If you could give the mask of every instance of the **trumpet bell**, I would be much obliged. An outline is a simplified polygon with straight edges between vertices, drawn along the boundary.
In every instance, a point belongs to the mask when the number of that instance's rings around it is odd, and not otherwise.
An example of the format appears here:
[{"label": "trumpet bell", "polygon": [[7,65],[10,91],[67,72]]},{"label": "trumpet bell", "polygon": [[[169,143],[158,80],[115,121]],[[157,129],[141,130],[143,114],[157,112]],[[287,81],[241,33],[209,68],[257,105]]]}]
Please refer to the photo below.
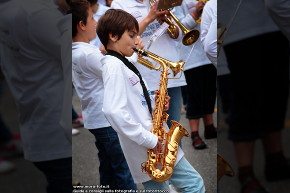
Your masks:
[{"label": "trumpet bell", "polygon": [[182,43],[186,46],[190,45],[197,41],[199,37],[200,33],[198,30],[192,30],[188,32],[184,35],[184,36],[182,40]]}]

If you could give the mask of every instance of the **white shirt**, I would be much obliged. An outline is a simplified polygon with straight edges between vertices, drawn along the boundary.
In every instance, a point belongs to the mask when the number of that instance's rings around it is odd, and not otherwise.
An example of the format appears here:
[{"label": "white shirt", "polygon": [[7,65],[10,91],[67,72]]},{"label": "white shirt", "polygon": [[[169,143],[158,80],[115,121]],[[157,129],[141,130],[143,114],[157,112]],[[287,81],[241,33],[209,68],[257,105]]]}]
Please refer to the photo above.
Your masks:
[{"label": "white shirt", "polygon": [[[104,98],[103,107],[103,112],[111,125],[118,134],[121,146],[133,178],[135,183],[142,183],[151,180],[148,174],[143,174],[141,170],[141,163],[147,160],[147,149],[153,149],[157,143],[157,136],[151,133],[152,125],[152,119],[150,115],[140,82],[140,80],[136,74],[132,71],[119,59],[113,56],[106,56],[100,61],[103,65]],[[151,94],[149,89],[150,98],[153,110],[155,107],[155,96]],[[179,150],[176,165],[184,154],[181,148]],[[145,85],[147,85],[145,81],[144,79]]]},{"label": "white shirt", "polygon": [[[249,38],[255,36],[271,32],[274,32],[279,30],[267,13],[263,1],[257,0],[259,1],[249,1],[243,0],[241,5],[234,19],[232,24],[228,30],[224,37],[224,41],[223,45],[225,45]],[[218,7],[218,13],[219,11],[218,18],[219,22],[221,22],[224,27],[228,27],[230,21],[233,16],[235,11],[237,7],[237,1],[227,0],[223,0],[223,3],[220,3]]]},{"label": "white shirt", "polygon": [[207,2],[203,10],[201,22],[200,32],[200,36],[203,49],[205,50],[206,54],[211,61],[216,67],[217,63],[217,1],[215,0],[209,0],[211,1]]},{"label": "white shirt", "polygon": [[[150,47],[149,51],[163,58],[174,62],[178,62],[180,60],[174,40],[169,37],[167,31],[157,39]],[[139,23],[147,16],[150,10],[150,6],[147,0],[141,2],[134,0],[114,0],[111,5],[111,8],[117,9],[121,9],[129,13],[134,16]],[[137,63],[136,66],[139,71],[144,78],[147,82],[150,90],[158,90],[160,77],[160,71],[151,70],[141,64]],[[150,38],[153,34],[160,26],[157,19],[148,25],[146,29],[141,36],[142,40],[146,50]],[[184,74],[183,73],[180,79],[168,79],[168,88],[177,87],[186,85]],[[169,71],[171,74],[169,77],[172,77],[172,71],[170,69]],[[176,77],[180,77],[179,73]],[[153,64],[157,64],[154,61]]]},{"label": "white shirt", "polygon": [[[183,60],[187,60],[184,69],[187,70],[204,65],[209,64],[211,64],[211,62],[206,55],[201,45],[200,36],[197,41],[193,44],[188,46],[183,45],[182,41],[179,41],[177,47],[178,45],[178,53]],[[198,1],[186,0],[184,0],[181,6],[175,7],[176,12],[175,13],[176,16],[185,27],[189,30],[195,29],[196,30],[200,31],[200,24],[195,21],[195,19],[189,14],[191,13],[196,9],[195,6]]]},{"label": "white shirt", "polygon": [[269,14],[273,20],[279,27],[280,29],[288,39],[290,42],[290,1],[288,0],[264,0],[267,10]]},{"label": "white shirt", "polygon": [[104,116],[102,111],[104,90],[102,75],[102,65],[100,62],[100,60],[103,56],[99,50],[93,45],[87,43],[81,42],[72,42],[72,77],[73,83],[81,102],[82,113],[84,122],[84,127],[88,129],[93,129],[105,127],[111,126],[110,125]]},{"label": "white shirt", "polygon": [[[106,6],[105,6],[101,4],[99,4],[97,12],[93,15],[94,18],[97,22],[101,16],[104,15],[105,12],[109,9],[111,8]],[[102,44],[98,36],[98,34],[95,39],[91,41],[90,40],[90,44],[94,45],[98,48],[100,49],[102,45]]]},{"label": "white shirt", "polygon": [[106,0],[98,0],[98,3],[103,5],[106,6]]},{"label": "white shirt", "polygon": [[63,95],[64,87],[64,80],[61,57],[61,31],[57,25],[64,17],[59,11],[52,1],[26,0],[28,1],[17,0],[13,0],[0,4],[0,49],[1,67],[5,76],[19,112],[19,120],[21,137],[23,144],[25,159],[35,162],[51,160],[72,157],[71,142],[66,138],[64,128],[59,124],[62,110]]}]

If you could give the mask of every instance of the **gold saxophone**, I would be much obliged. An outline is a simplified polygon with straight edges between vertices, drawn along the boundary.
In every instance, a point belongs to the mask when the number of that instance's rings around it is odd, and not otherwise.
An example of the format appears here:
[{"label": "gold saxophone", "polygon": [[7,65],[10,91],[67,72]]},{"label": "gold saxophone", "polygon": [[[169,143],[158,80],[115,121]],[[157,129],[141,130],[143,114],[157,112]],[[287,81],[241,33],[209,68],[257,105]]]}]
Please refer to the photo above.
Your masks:
[{"label": "gold saxophone", "polygon": [[[154,154],[152,149],[148,149],[147,153],[148,157],[148,160],[142,163],[141,166],[142,172],[149,175],[152,179],[158,182],[163,182],[169,179],[173,172],[174,164],[177,158],[177,154],[180,141],[183,136],[189,136],[188,132],[182,125],[172,119],[172,126],[167,134],[166,130],[166,126],[167,120],[169,115],[164,111],[167,93],[168,75],[171,73],[168,73],[169,68],[171,68],[175,77],[178,72],[183,70],[184,63],[182,60],[179,62],[172,62],[162,58],[148,51],[143,50],[139,49],[134,49],[134,51],[141,55],[148,57],[159,63],[159,67],[155,68],[152,63],[145,59],[138,56],[138,62],[147,67],[158,71],[162,66],[163,70],[160,78],[159,89],[156,95],[156,108],[154,112],[153,118],[153,122],[152,133],[156,135],[159,138],[163,139],[163,148],[162,152],[158,154]],[[161,164],[161,170],[156,168]]]}]

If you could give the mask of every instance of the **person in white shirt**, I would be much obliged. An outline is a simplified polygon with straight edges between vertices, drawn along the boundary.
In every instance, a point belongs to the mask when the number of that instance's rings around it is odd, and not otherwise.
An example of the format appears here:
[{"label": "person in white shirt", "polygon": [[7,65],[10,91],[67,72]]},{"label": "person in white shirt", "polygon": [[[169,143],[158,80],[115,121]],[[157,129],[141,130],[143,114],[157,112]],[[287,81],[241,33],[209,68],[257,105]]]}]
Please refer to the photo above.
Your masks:
[{"label": "person in white shirt", "polygon": [[216,67],[217,63],[217,0],[209,0],[211,1],[207,2],[203,10],[200,28],[200,37],[203,49],[204,49],[207,56]]},{"label": "person in white shirt", "polygon": [[232,20],[232,24],[224,37],[224,48],[231,73],[233,99],[230,116],[228,138],[233,141],[238,170],[238,176],[241,186],[241,193],[250,192],[268,192],[259,181],[256,175],[254,160],[255,152],[255,144],[260,138],[262,142],[265,159],[265,177],[267,181],[276,181],[290,178],[290,165],[288,159],[284,156],[282,141],[282,134],[286,113],[289,90],[289,42],[269,16],[262,1],[243,1],[240,5],[239,9],[233,21],[231,18],[236,7],[236,3],[232,1],[226,1],[218,6],[221,10],[218,15],[225,27]]},{"label": "person in white shirt", "polygon": [[[216,138],[217,134],[213,121],[213,116],[216,97],[216,68],[207,57],[202,47],[201,41],[200,37],[196,42],[189,46],[183,45],[182,41],[179,41],[177,46],[178,53],[182,59],[187,60],[184,68],[187,85],[184,89],[182,94],[185,96],[186,117],[189,121],[191,132],[192,144],[195,149],[202,149],[206,148],[206,145],[199,135],[199,129],[200,119],[202,118],[205,126],[204,135],[206,139]],[[204,3],[202,2],[188,0],[184,0],[181,6],[175,7],[175,14],[183,25],[188,29],[200,30],[200,24],[195,21],[200,18]]]},{"label": "person in white shirt", "polygon": [[[161,146],[161,140],[151,132],[152,126],[152,116],[151,112],[155,107],[155,99],[147,85],[144,77],[144,80],[135,66],[137,58],[135,53],[135,64],[130,63],[125,57],[131,57],[134,53],[133,49],[138,47],[138,34],[139,28],[137,20],[133,16],[122,10],[118,9],[109,9],[100,19],[97,29],[97,33],[107,52],[106,56],[100,61],[103,65],[104,98],[103,105],[103,111],[107,119],[118,134],[120,141],[123,150],[135,183],[142,183],[146,190],[169,190],[168,182],[157,182],[153,180],[146,174],[142,173],[141,167],[141,163],[147,160],[147,149],[153,149],[154,153],[160,152]],[[202,178],[188,162],[184,156],[181,147],[178,152],[173,174],[170,179],[173,184],[179,189],[187,193],[203,193],[205,190]],[[114,27],[119,25],[119,28]]]},{"label": "person in white shirt", "polygon": [[1,68],[13,97],[19,113],[19,121],[21,138],[23,143],[24,157],[27,160],[32,161],[37,168],[45,174],[48,183],[47,188],[47,192],[72,192],[72,179],[71,175],[72,167],[71,156],[72,158],[71,133],[71,127],[63,127],[60,123],[62,109],[64,85],[64,76],[62,66],[62,57],[61,53],[62,45],[61,37],[64,30],[59,28],[66,28],[66,25],[62,23],[65,16],[59,11],[58,7],[53,1],[41,0],[28,0],[26,1],[16,0],[1,2],[0,7],[0,13],[1,17],[0,26],[0,48]]},{"label": "person in white shirt", "polygon": [[[121,9],[129,13],[135,17],[139,24],[139,34],[143,40],[146,49],[149,44],[150,39],[160,26],[160,23],[155,19],[159,16],[163,16],[166,11],[160,11],[156,10],[157,3],[151,8],[148,0],[114,0],[111,5],[112,8],[117,9]],[[180,79],[168,79],[168,94],[171,98],[170,103],[170,108],[168,112],[169,116],[167,124],[171,128],[171,120],[179,121],[181,116],[181,102],[182,98],[181,87],[187,84],[183,73]],[[182,37],[182,33],[179,29],[179,35],[177,39],[173,40],[169,35],[167,31],[164,33],[151,44],[150,51],[156,54],[165,59],[176,62],[180,60],[177,50],[176,45],[176,41],[179,41]],[[160,76],[160,72],[153,70],[151,70],[137,62],[136,66],[148,84],[149,89],[152,91],[158,90]],[[169,70],[170,73],[169,78],[173,77],[172,74],[173,74],[171,70]]]},{"label": "person in white shirt", "polygon": [[72,2],[73,25],[72,32],[72,77],[73,83],[81,102],[82,111],[84,122],[84,127],[90,131],[95,137],[95,144],[99,152],[98,155],[100,163],[99,169],[100,179],[100,184],[105,186],[109,185],[109,189],[128,190],[138,190],[133,180],[121,147],[117,134],[106,119],[102,110],[104,94],[104,88],[102,76],[102,65],[100,62],[103,56],[97,48],[89,43],[92,40],[96,38],[96,26],[97,22],[94,19],[92,10],[90,4],[87,0],[76,0]]},{"label": "person in white shirt", "polygon": [[[92,9],[94,14],[94,18],[97,22],[101,16],[109,9],[110,9],[110,7],[103,5],[99,3],[98,4],[98,0],[89,0],[89,1],[91,4]],[[102,45],[100,41],[98,36],[96,36],[96,38],[94,40],[90,41],[90,44],[94,45],[99,49],[102,51],[101,46],[102,48]]]}]

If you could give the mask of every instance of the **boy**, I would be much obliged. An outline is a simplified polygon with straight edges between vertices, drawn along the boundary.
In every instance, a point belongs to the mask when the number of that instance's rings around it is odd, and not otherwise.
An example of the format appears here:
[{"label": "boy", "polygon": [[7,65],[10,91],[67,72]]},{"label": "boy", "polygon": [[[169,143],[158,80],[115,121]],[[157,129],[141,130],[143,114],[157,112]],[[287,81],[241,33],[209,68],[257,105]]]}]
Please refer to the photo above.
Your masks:
[{"label": "boy", "polygon": [[[147,149],[152,149],[156,153],[160,152],[161,143],[157,136],[151,133],[152,125],[152,118],[150,108],[154,109],[154,97],[146,88],[146,83],[144,83],[136,67],[125,58],[133,55],[133,48],[137,48],[138,40],[137,36],[139,31],[138,23],[134,17],[128,13],[124,11],[116,9],[109,9],[100,19],[97,29],[97,33],[102,43],[107,51],[107,56],[101,59],[103,66],[104,98],[103,103],[103,111],[107,119],[118,134],[122,148],[135,183],[142,183],[146,190],[169,190],[168,182],[154,182],[149,176],[142,173],[141,168],[141,163],[147,160]],[[183,156],[184,154],[181,148],[179,149],[176,163],[173,174],[170,181],[178,188],[184,192],[193,193],[201,193],[205,191],[203,180],[201,177]]]},{"label": "boy", "polygon": [[[152,36],[160,27],[160,23],[157,21],[158,17],[165,19],[164,15],[167,11],[162,11],[156,10],[157,2],[151,7],[148,0],[114,0],[111,5],[112,8],[117,9],[121,9],[129,13],[136,18],[139,24],[139,34],[143,40],[146,49],[149,44],[149,41]],[[168,79],[168,84],[167,88],[168,94],[171,98],[170,103],[170,108],[167,112],[169,116],[167,123],[170,129],[171,124],[170,120],[174,120],[178,122],[181,117],[181,103],[182,99],[181,86],[186,86],[186,81],[183,72],[180,79],[173,79]],[[177,39],[174,40],[168,35],[167,30],[151,44],[150,51],[157,54],[161,57],[171,61],[179,61],[180,59],[176,45],[177,41],[181,40],[182,36],[181,30],[179,30],[179,35]],[[160,77],[160,73],[156,71],[149,69],[138,63],[137,62],[136,66],[146,81],[150,90],[158,90],[158,88]],[[169,78],[173,77],[170,74]],[[168,71],[172,74],[171,70]]]},{"label": "boy", "polygon": [[100,163],[99,171],[100,175],[100,181],[101,185],[109,186],[110,189],[128,190],[138,190],[134,183],[124,156],[121,148],[117,134],[112,128],[104,116],[102,111],[103,91],[102,73],[100,60],[103,56],[95,46],[89,44],[90,41],[96,38],[96,22],[93,17],[93,13],[90,4],[87,0],[76,0],[72,2],[73,25],[72,32],[72,61],[73,63],[72,68],[73,70],[72,75],[73,83],[81,102],[84,121],[84,127],[88,129],[94,135],[96,140],[95,143],[99,151],[98,155]]}]

